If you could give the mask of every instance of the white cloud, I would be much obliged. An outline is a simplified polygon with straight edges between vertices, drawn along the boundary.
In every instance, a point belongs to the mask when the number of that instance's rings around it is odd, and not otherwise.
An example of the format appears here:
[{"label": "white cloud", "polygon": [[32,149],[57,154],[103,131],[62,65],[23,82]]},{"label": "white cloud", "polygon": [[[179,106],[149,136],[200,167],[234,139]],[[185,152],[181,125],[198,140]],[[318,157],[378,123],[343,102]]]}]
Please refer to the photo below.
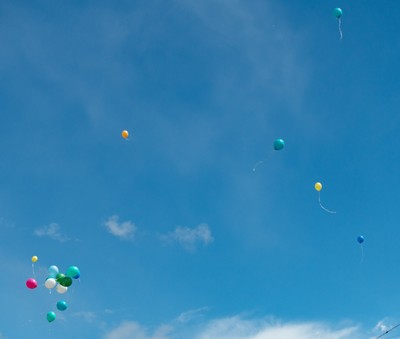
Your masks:
[{"label": "white cloud", "polygon": [[126,221],[121,223],[118,222],[118,216],[115,215],[111,217],[104,223],[109,233],[121,239],[126,240],[133,239],[136,232],[137,231],[137,227],[130,221]]},{"label": "white cloud", "polygon": [[104,339],[133,339],[131,338],[140,339],[165,339],[172,338],[168,334],[170,330],[170,326],[163,326],[158,329],[152,334],[148,334],[149,331],[138,323],[133,321],[126,321],[119,325],[119,326],[112,330],[104,336]]},{"label": "white cloud", "polygon": [[338,329],[333,329],[323,324],[310,322],[300,323],[289,323],[285,324],[277,323],[272,323],[266,320],[247,320],[235,315],[235,317],[218,319],[211,322],[194,338],[199,339],[212,339],[216,338],[223,339],[305,339],[313,338],[324,339],[350,339],[362,338],[357,333],[357,326],[346,327]]},{"label": "white cloud", "polygon": [[72,314],[75,317],[77,317],[85,321],[85,322],[92,323],[96,319],[96,315],[94,312],[88,311],[79,311],[81,312],[76,312]]},{"label": "white cloud", "polygon": [[204,313],[208,311],[209,309],[209,307],[201,307],[201,308],[190,310],[182,313],[178,316],[177,321],[181,323],[186,323],[194,319],[202,317]]},{"label": "white cloud", "polygon": [[65,242],[71,239],[68,238],[68,237],[61,233],[61,227],[56,223],[51,223],[51,224],[35,230],[34,234],[39,237],[48,237],[54,240],[60,241],[61,242]]},{"label": "white cloud", "polygon": [[171,326],[162,326],[155,330],[153,334],[149,334],[148,330],[137,322],[131,321],[124,322],[104,336],[105,339],[123,339],[127,338],[144,339],[178,339],[182,338],[203,339],[306,339],[314,338],[323,339],[365,339],[366,335],[361,333],[360,329],[356,326],[347,326],[333,327],[323,323],[315,322],[282,323],[270,318],[246,319],[241,316],[233,316],[231,317],[221,318],[209,321],[199,328],[197,325],[192,328],[179,326],[175,329]]},{"label": "white cloud", "polygon": [[174,231],[162,236],[162,240],[169,242],[177,242],[187,250],[192,251],[196,249],[199,244],[207,245],[214,241],[214,239],[212,235],[208,225],[203,223],[193,228],[177,226]]}]

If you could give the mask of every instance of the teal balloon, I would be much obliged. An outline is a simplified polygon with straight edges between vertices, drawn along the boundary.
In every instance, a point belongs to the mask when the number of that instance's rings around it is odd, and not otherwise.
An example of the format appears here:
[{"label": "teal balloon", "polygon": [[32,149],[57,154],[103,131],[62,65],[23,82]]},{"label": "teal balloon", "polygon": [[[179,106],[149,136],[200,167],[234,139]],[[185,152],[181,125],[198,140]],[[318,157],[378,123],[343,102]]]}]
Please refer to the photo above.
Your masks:
[{"label": "teal balloon", "polygon": [[59,284],[65,287],[67,287],[71,286],[73,281],[72,282],[72,278],[67,276],[65,276],[58,280],[58,282]]},{"label": "teal balloon", "polygon": [[335,8],[333,13],[334,15],[337,19],[341,18],[342,14],[343,14],[342,10],[339,8]]},{"label": "teal balloon", "polygon": [[48,312],[47,315],[47,319],[49,323],[55,320],[56,318],[56,314],[53,312]]},{"label": "teal balloon", "polygon": [[64,301],[58,301],[56,307],[57,305],[57,309],[61,311],[65,311],[68,307],[67,303]]},{"label": "teal balloon", "polygon": [[274,150],[282,150],[284,148],[285,144],[283,140],[281,139],[276,139],[273,144]]},{"label": "teal balloon", "polygon": [[80,277],[80,271],[78,267],[74,266],[70,266],[67,271],[66,274],[68,276],[72,278],[77,279]]}]

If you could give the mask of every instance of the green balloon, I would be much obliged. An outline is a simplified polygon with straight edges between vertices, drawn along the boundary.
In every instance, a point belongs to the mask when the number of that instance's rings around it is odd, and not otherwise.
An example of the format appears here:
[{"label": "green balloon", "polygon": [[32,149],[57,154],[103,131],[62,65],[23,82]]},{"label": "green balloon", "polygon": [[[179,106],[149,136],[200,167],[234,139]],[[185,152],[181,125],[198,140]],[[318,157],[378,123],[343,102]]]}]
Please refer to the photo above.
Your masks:
[{"label": "green balloon", "polygon": [[64,277],[58,280],[59,284],[65,287],[67,287],[71,286],[72,282],[72,278],[67,276],[64,276]]},{"label": "green balloon", "polygon": [[78,267],[74,266],[70,266],[67,271],[66,274],[68,276],[72,278],[75,278],[76,279],[80,277],[80,271]]},{"label": "green balloon", "polygon": [[47,315],[47,319],[49,323],[55,320],[56,318],[56,314],[53,312],[48,312]]},{"label": "green balloon", "polygon": [[343,13],[341,9],[339,8],[335,8],[333,13],[336,18],[339,19],[342,15]]},{"label": "green balloon", "polygon": [[59,280],[62,280],[65,276],[65,274],[61,273],[60,273],[56,275],[56,281],[59,282],[61,281]]}]

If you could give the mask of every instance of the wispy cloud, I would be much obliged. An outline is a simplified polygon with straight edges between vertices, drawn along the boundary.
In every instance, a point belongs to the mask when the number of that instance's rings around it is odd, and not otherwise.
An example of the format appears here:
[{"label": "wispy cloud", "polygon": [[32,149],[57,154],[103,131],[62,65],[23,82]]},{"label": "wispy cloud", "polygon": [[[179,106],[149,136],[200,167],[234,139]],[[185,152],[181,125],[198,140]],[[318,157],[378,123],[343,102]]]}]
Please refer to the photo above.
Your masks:
[{"label": "wispy cloud", "polygon": [[125,221],[121,223],[118,222],[119,217],[115,215],[108,218],[108,219],[104,224],[109,233],[123,240],[128,240],[133,239],[137,230],[137,227],[130,221]]},{"label": "wispy cloud", "polygon": [[197,319],[203,316],[205,312],[206,312],[211,308],[207,307],[201,307],[201,308],[190,310],[182,313],[178,316],[177,321],[181,323],[187,323],[194,319]]},{"label": "wispy cloud", "polygon": [[131,338],[140,339],[165,339],[172,338],[168,335],[170,331],[170,326],[163,326],[154,331],[154,334],[149,334],[149,330],[142,326],[138,323],[133,321],[126,321],[119,325],[119,326],[112,330],[104,336],[104,339],[133,339]]},{"label": "wispy cloud", "polygon": [[71,239],[67,237],[67,236],[61,233],[61,227],[56,223],[51,223],[50,225],[44,226],[35,230],[34,234],[39,237],[48,237],[54,240],[56,240],[60,242],[65,242]]},{"label": "wispy cloud", "polygon": [[81,319],[89,323],[93,323],[96,319],[97,318],[95,313],[90,311],[80,311],[72,314],[73,316]]},{"label": "wispy cloud", "polygon": [[207,339],[288,339],[307,339],[311,338],[326,339],[361,339],[366,337],[357,326],[347,326],[333,327],[323,323],[315,322],[282,323],[270,318],[269,319],[261,318],[247,319],[239,315],[235,316],[211,320],[200,327],[196,326],[190,328],[190,326],[176,328],[166,325],[160,327],[149,334],[150,331],[135,321],[127,321],[122,323],[104,336],[105,339],[123,339],[127,338],[146,339],[171,339],[180,338]]},{"label": "wispy cloud", "polygon": [[164,242],[176,242],[178,243],[187,250],[194,251],[200,245],[206,246],[213,242],[214,240],[208,225],[203,223],[193,228],[178,226],[175,229],[175,230],[161,237]]}]

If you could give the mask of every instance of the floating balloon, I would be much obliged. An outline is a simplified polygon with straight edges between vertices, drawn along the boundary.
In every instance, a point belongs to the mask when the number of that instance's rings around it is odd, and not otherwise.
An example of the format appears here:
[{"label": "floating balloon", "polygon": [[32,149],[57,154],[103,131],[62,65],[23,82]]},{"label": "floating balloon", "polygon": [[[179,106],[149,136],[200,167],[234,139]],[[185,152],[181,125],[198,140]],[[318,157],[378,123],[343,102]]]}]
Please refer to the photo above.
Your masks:
[{"label": "floating balloon", "polygon": [[364,236],[360,235],[357,237],[357,241],[360,245],[361,251],[361,259],[360,263],[362,263],[364,259],[364,254],[363,245],[362,245],[364,241]]},{"label": "floating balloon", "polygon": [[333,12],[333,15],[337,18],[338,22],[338,26],[340,35],[340,39],[342,40],[343,36],[341,28],[341,18],[343,13],[341,9],[339,8],[335,8]]},{"label": "floating balloon", "polygon": [[56,318],[56,314],[53,312],[48,312],[47,315],[47,319],[49,323],[54,321]]},{"label": "floating balloon", "polygon": [[65,274],[61,273],[58,273],[55,278],[57,282],[60,282],[64,277],[65,279]]},{"label": "floating balloon", "polygon": [[38,257],[37,256],[33,256],[31,259],[32,263],[36,263],[38,261]]},{"label": "floating balloon", "polygon": [[46,279],[45,283],[45,287],[48,289],[51,289],[55,287],[57,283],[55,279],[53,278],[50,278]]},{"label": "floating balloon", "polygon": [[30,289],[35,289],[38,285],[35,279],[31,278],[29,278],[26,282],[26,286]]},{"label": "floating balloon", "polygon": [[285,144],[283,140],[281,139],[276,139],[273,144],[274,150],[282,150],[284,148]]},{"label": "floating balloon", "polygon": [[[283,149],[285,145],[284,141],[281,139],[276,139],[273,143],[273,148],[275,151],[279,151]],[[269,157],[269,156],[263,160],[256,163],[253,168],[253,171],[255,171],[257,167],[266,161]]]},{"label": "floating balloon", "polygon": [[326,208],[322,205],[320,196],[320,192],[322,189],[322,184],[320,182],[316,182],[318,183],[315,183],[314,188],[317,190],[318,194],[318,200],[320,207],[324,210],[329,213],[332,213],[333,214],[337,212],[333,211],[332,211]]},{"label": "floating balloon", "polygon": [[57,284],[56,289],[56,291],[60,294],[64,294],[68,291],[68,287],[63,286],[59,284]]},{"label": "floating balloon", "polygon": [[74,266],[70,266],[67,271],[66,274],[67,276],[72,278],[77,279],[80,277],[80,269],[79,271],[78,267]]},{"label": "floating balloon", "polygon": [[58,310],[63,311],[65,311],[66,310],[68,306],[66,302],[64,301],[58,301],[56,305]]},{"label": "floating balloon", "polygon": [[129,136],[129,132],[127,130],[123,130],[121,134],[124,139],[127,139]]},{"label": "floating balloon", "polygon": [[57,266],[53,265],[49,267],[48,271],[48,275],[53,278],[54,278],[59,274],[59,270]]},{"label": "floating balloon", "polygon": [[71,277],[66,276],[58,280],[58,282],[61,286],[68,287],[72,285],[72,281],[73,282]]}]

